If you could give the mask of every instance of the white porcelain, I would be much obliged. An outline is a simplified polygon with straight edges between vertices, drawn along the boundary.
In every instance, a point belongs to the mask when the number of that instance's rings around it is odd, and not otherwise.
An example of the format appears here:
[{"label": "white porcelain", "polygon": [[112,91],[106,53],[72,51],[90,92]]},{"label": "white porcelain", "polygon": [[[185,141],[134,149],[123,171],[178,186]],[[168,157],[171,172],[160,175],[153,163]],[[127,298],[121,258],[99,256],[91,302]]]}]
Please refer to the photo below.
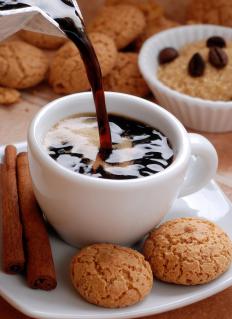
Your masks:
[{"label": "white porcelain", "polygon": [[221,27],[214,25],[192,25],[190,26],[184,26],[167,30],[153,36],[144,43],[139,55],[139,65],[141,73],[160,104],[175,115],[184,125],[190,128],[202,131],[215,132],[223,132],[232,131],[232,102],[218,101],[211,101],[189,96],[174,90],[170,88],[157,79],[158,62],[158,55],[161,50],[166,47],[172,47],[179,49],[188,44],[197,41],[202,40],[214,35],[219,35],[232,42],[232,28]]},{"label": "white porcelain", "polygon": [[[82,16],[80,10],[76,1],[73,1],[76,10],[63,1],[55,0],[51,1],[43,0],[36,1],[30,0],[22,0],[23,3],[30,6],[19,8],[16,10],[12,9],[8,10],[1,10],[0,15],[0,41],[6,39],[15,33],[22,29],[26,29],[31,31],[36,32],[42,33],[54,36],[59,36],[63,37],[64,33],[60,30],[58,23],[51,17],[56,17],[63,18],[68,17],[74,20],[78,27],[83,28],[83,23],[81,18]],[[76,11],[78,14],[77,16]]]},{"label": "white porcelain", "polygon": [[[0,295],[5,299],[13,306],[30,317],[36,318],[59,319],[111,319],[143,317],[160,313],[188,305],[217,293],[232,285],[232,267],[220,277],[208,284],[190,287],[181,286],[164,283],[156,280],[153,289],[147,298],[142,302],[136,305],[122,309],[106,309],[92,305],[84,301],[75,291],[71,283],[69,275],[69,264],[72,257],[76,252],[76,249],[68,245],[53,234],[50,234],[50,238],[58,280],[58,285],[56,289],[50,292],[41,291],[29,289],[23,276],[14,276],[5,274],[2,270],[1,255],[1,221],[0,224]],[[214,182],[210,182],[207,186],[200,191],[189,196],[176,200],[170,212],[164,219],[170,219],[187,216],[192,217],[196,216],[209,219],[224,229],[232,239],[232,205],[219,188]],[[18,146],[19,151],[26,151],[26,144],[22,144]],[[0,148],[0,161],[3,154],[3,148]],[[136,222],[139,223],[143,220],[143,215]]]},{"label": "white porcelain", "polygon": [[[214,176],[217,166],[217,154],[212,144],[202,136],[195,134],[188,134],[180,122],[169,112],[151,102],[137,97],[119,93],[107,92],[106,97],[107,106],[109,112],[117,113],[140,120],[158,129],[168,137],[174,150],[175,158],[173,163],[165,170],[157,174],[147,177],[131,180],[114,180],[100,179],[72,172],[54,161],[46,152],[42,144],[44,136],[49,129],[62,118],[79,113],[95,111],[92,93],[88,92],[63,97],[50,103],[37,114],[31,124],[28,135],[28,148],[30,169],[36,197],[42,209],[49,221],[64,240],[76,247],[95,242],[111,242],[125,245],[129,245],[137,241],[155,226],[169,210],[178,196],[182,196],[200,189]],[[191,161],[191,153],[196,156],[196,160]]]}]

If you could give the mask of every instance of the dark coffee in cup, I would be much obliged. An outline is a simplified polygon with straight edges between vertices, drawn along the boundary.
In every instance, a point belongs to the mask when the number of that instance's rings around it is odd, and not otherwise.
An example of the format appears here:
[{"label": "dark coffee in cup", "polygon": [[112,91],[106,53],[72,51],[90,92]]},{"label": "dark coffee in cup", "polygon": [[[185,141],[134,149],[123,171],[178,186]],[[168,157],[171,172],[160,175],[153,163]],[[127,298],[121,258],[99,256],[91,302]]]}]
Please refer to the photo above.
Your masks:
[{"label": "dark coffee in cup", "polygon": [[99,141],[98,126],[96,118],[94,114],[83,114],[63,119],[48,131],[44,139],[44,145],[49,155],[61,165],[77,173],[100,178],[121,180],[126,179],[133,179],[152,175],[160,172],[167,168],[173,161],[173,151],[167,138],[158,130],[148,125],[136,120],[113,114],[109,114],[109,118],[113,147],[112,151],[104,156],[99,151]]}]

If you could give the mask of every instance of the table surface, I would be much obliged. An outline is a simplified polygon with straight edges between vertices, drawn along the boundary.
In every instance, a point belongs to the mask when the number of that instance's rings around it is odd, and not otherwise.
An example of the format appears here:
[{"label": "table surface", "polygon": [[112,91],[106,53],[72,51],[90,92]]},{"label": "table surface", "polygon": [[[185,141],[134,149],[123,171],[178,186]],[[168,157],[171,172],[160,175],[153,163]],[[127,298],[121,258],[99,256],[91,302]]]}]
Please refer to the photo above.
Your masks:
[{"label": "table surface", "polygon": [[[21,102],[16,105],[10,106],[0,106],[0,118],[1,122],[0,129],[0,144],[6,144],[19,142],[26,139],[26,134],[29,122],[39,109],[49,101],[57,97],[44,85],[42,85],[37,88],[23,93]],[[189,306],[170,312],[149,317],[155,319],[199,319],[197,318],[206,319],[232,319],[232,287],[220,293],[207,299]],[[209,133],[201,133],[205,136],[212,142],[217,150],[219,158],[219,166],[216,180],[227,195],[232,201],[232,132],[230,133],[217,134]],[[23,315],[13,308],[5,301],[0,296],[0,318],[5,319],[28,319],[29,317]]]}]

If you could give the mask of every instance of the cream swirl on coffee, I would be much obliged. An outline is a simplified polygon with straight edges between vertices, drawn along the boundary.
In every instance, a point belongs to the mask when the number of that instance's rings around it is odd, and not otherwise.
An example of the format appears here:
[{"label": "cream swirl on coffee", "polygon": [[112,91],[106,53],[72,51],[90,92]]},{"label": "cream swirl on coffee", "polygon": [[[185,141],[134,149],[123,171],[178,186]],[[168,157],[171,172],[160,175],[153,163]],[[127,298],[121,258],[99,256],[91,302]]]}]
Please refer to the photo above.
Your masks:
[{"label": "cream swirl on coffee", "polygon": [[115,115],[109,115],[113,147],[112,152],[103,160],[99,155],[99,139],[96,117],[84,114],[74,117],[63,119],[47,132],[44,141],[44,145],[50,156],[54,158],[58,163],[76,172],[97,177],[115,179],[126,179],[152,175],[163,170],[171,164],[173,156],[173,152],[166,137],[162,133],[147,125],[130,119]]}]

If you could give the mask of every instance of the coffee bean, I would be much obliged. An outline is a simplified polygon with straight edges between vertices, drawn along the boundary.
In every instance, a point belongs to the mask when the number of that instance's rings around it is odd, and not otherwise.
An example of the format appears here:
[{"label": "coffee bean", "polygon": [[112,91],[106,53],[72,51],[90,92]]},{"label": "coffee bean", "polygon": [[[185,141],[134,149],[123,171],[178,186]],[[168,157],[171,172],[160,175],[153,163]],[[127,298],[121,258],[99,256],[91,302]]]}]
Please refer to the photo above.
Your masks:
[{"label": "coffee bean", "polygon": [[160,64],[170,63],[171,62],[175,60],[179,55],[178,51],[175,48],[169,47],[166,48],[160,51],[158,58]]},{"label": "coffee bean", "polygon": [[210,48],[208,59],[209,59],[210,64],[216,68],[220,69],[225,67],[228,63],[228,56],[226,52],[222,49],[217,47],[212,47],[214,48]]},{"label": "coffee bean", "polygon": [[190,76],[195,77],[199,77],[203,75],[205,70],[205,62],[202,57],[199,53],[195,53],[192,57],[190,61],[189,60],[188,71],[190,75]]},{"label": "coffee bean", "polygon": [[219,36],[213,36],[209,38],[208,39],[206,43],[207,47],[212,48],[210,47],[214,47],[225,48],[226,46],[226,41],[224,40],[225,39]]}]

